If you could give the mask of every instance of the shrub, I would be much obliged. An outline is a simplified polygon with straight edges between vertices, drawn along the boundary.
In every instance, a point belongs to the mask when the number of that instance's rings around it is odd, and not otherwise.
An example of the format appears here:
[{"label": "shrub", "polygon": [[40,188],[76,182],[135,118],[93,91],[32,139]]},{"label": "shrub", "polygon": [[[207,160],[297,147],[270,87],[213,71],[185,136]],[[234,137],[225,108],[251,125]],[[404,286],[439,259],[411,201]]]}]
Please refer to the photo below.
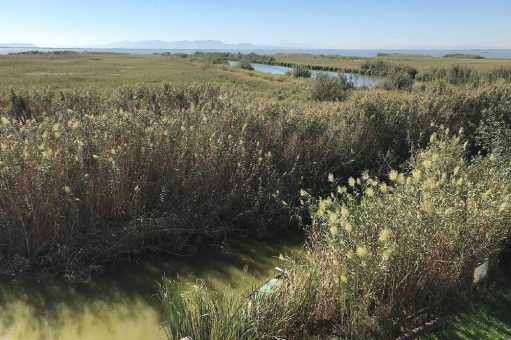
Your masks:
[{"label": "shrub", "polygon": [[452,54],[446,54],[442,57],[447,58],[451,58],[468,59],[485,59],[485,57],[479,55],[467,54],[458,53],[454,53]]},{"label": "shrub", "polygon": [[[324,295],[336,297],[336,310],[330,317],[337,320],[344,332],[358,337],[379,336],[391,337],[399,333],[400,327],[414,326],[406,323],[409,317],[425,307],[432,312],[437,305],[469,293],[474,266],[485,259],[494,256],[500,251],[511,230],[511,181],[509,175],[509,163],[503,168],[493,156],[485,158],[477,157],[470,163],[464,159],[466,145],[457,137],[446,138],[433,135],[431,147],[419,153],[411,160],[409,173],[389,172],[389,184],[365,175],[356,179],[351,178],[347,187],[340,187],[329,197],[322,199],[312,206],[313,227],[321,236],[312,253],[318,264],[334,274],[324,278],[322,289],[329,291]],[[311,199],[304,192],[303,199]]]},{"label": "shrub", "polygon": [[291,73],[294,77],[301,78],[310,78],[312,74],[312,73],[307,67],[298,65],[300,66],[298,66],[294,67]]},{"label": "shrub", "polygon": [[410,91],[412,88],[414,83],[414,79],[407,73],[402,71],[395,71],[389,74],[389,75],[383,82],[380,86],[388,91],[393,89]]},{"label": "shrub", "polygon": [[369,75],[386,77],[391,75],[395,73],[399,73],[403,72],[408,74],[413,80],[418,72],[414,67],[403,65],[395,64],[387,61],[381,60],[368,60],[363,62],[361,66],[361,73]]},{"label": "shrub", "polygon": [[311,99],[321,101],[337,101],[344,100],[347,95],[347,91],[354,87],[352,83],[342,74],[340,74],[336,77],[331,76],[325,73],[319,73],[315,78],[312,83],[310,90],[310,95]]},{"label": "shrub", "polygon": [[494,109],[495,110],[487,110],[483,112],[484,117],[477,131],[477,141],[485,153],[491,153],[496,157],[497,161],[502,163],[503,167],[507,163],[511,164],[511,115],[508,111],[500,112]]},{"label": "shrub", "polygon": [[253,71],[254,69],[250,62],[242,61],[239,63],[239,67],[242,69],[249,70],[249,71]]},{"label": "shrub", "polygon": [[477,72],[474,70],[467,67],[463,67],[456,65],[451,67],[450,67],[447,72],[447,77],[448,81],[452,84],[462,84],[467,83],[472,80],[475,80],[477,77]]},{"label": "shrub", "polygon": [[392,64],[388,62],[381,60],[376,60],[372,61],[364,61],[361,66],[362,73],[364,74],[381,76],[385,76],[389,73],[392,68]]}]

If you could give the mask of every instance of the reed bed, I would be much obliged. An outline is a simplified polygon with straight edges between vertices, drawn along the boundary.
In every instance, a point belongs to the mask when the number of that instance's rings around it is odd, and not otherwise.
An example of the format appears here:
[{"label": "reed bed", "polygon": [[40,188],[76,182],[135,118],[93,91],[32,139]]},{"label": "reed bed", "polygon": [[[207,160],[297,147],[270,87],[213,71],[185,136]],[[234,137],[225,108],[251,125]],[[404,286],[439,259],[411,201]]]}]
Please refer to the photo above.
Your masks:
[{"label": "reed bed", "polygon": [[227,297],[198,287],[183,295],[171,295],[175,286],[167,285],[162,289],[162,299],[167,312],[164,326],[171,340],[186,336],[208,339],[236,338],[245,339],[265,339],[276,338],[297,339],[330,336],[358,339],[393,339],[444,311],[447,304],[467,298],[472,289],[473,269],[488,257],[494,263],[511,235],[511,164],[501,159],[499,154],[491,152],[484,156],[470,157],[469,144],[462,135],[450,135],[447,129],[441,128],[430,136],[430,145],[410,158],[405,171],[391,170],[385,181],[363,172],[360,177],[350,177],[345,183],[330,173],[325,180],[332,188],[331,194],[316,198],[303,189],[300,193],[302,204],[309,209],[311,220],[307,227],[310,233],[308,256],[291,267],[288,279],[262,299],[257,300],[256,313],[246,313],[247,300],[240,297]]},{"label": "reed bed", "polygon": [[[167,83],[120,88],[112,92],[35,90],[13,90],[0,96],[0,218],[0,245],[2,269],[8,269],[54,263],[58,269],[71,270],[114,260],[127,254],[150,250],[185,252],[202,238],[223,239],[233,236],[262,237],[285,231],[290,225],[289,207],[298,205],[296,194],[302,188],[313,194],[321,195],[328,190],[322,178],[330,171],[345,179],[369,168],[379,175],[385,174],[408,158],[412,149],[425,145],[431,131],[429,124],[434,120],[456,130],[464,126],[470,138],[489,112],[504,114],[510,111],[511,87],[504,82],[480,87],[456,87],[440,84],[424,92],[353,91],[344,102],[315,102],[299,99],[256,96],[242,89],[223,89],[212,85],[186,86]],[[471,153],[478,149],[473,142]]]}]

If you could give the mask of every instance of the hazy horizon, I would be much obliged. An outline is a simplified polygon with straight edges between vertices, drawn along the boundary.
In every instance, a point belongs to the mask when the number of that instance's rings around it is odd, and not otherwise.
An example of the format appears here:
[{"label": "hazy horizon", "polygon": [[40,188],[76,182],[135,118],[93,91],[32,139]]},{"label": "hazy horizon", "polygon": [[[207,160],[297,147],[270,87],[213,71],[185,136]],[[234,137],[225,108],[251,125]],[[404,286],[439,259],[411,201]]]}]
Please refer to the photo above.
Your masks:
[{"label": "hazy horizon", "polygon": [[26,0],[12,1],[0,0],[0,43],[31,43],[41,47],[84,47],[104,45],[122,41],[162,40],[168,42],[188,40],[218,40],[230,44],[250,43],[255,45],[274,46],[281,48],[320,49],[416,50],[421,49],[511,49],[511,22],[507,19],[511,10],[511,2],[502,0],[482,2],[473,0],[429,1],[415,1],[395,0],[388,1],[368,0],[363,3],[331,0],[317,1],[312,5],[305,0],[272,2],[264,0],[252,5],[243,2],[221,1],[213,3],[203,0],[176,0],[172,1],[148,0],[142,4],[136,1],[110,1],[106,3],[98,0],[70,2],[59,0],[51,0],[44,2]]},{"label": "hazy horizon", "polygon": [[[265,45],[254,44],[250,42],[246,42],[226,43],[220,40],[206,39],[191,40],[171,41],[166,41],[159,39],[150,39],[146,40],[127,40],[119,41],[103,44],[97,44],[75,45],[72,44],[59,46],[43,46],[29,42],[6,42],[0,41],[0,48],[32,48],[63,49],[67,48],[74,49],[161,49],[163,50],[168,49],[184,50],[187,49],[196,50],[202,47],[168,47],[164,46],[158,47],[147,47],[142,44],[154,42],[155,43],[160,42],[164,44],[197,43],[213,42],[223,44],[223,47],[218,47],[219,50],[223,49],[228,50],[237,47],[250,50],[254,49],[281,50],[293,50],[297,51],[302,50],[315,50],[319,51],[324,50],[344,50],[348,51],[352,50],[369,51],[458,51],[470,51],[485,50],[506,51],[511,50],[511,48],[474,47],[470,46],[447,48],[422,47],[410,48],[320,48],[297,46],[287,46]],[[124,44],[131,44],[135,45],[139,43],[141,45],[128,47],[118,46]],[[205,50],[214,48],[203,47]]]}]

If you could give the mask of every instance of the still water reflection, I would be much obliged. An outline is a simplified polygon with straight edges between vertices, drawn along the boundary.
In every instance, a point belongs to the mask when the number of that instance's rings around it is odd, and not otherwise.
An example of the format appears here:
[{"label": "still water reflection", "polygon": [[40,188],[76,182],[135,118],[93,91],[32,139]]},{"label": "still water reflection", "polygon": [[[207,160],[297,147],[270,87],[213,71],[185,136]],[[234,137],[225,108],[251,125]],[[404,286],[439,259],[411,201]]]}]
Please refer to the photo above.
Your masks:
[{"label": "still water reflection", "polygon": [[199,254],[192,257],[182,257],[171,255],[145,255],[131,261],[106,270],[88,283],[72,286],[60,276],[43,275],[0,281],[0,339],[18,340],[43,339],[124,339],[165,339],[165,335],[160,326],[162,319],[162,310],[157,294],[158,284],[163,276],[176,279],[180,282],[195,284],[199,280],[214,289],[226,292],[236,290],[242,290],[259,285],[273,275],[273,266],[285,266],[279,255],[295,255],[300,251],[299,240],[269,242],[239,241],[233,242],[229,252],[214,248],[203,249]]},{"label": "still water reflection", "polygon": [[[353,83],[354,87],[359,88],[366,87],[371,89],[377,87],[381,83],[380,79],[362,75],[349,73],[342,73],[343,76]],[[272,74],[277,75],[284,75],[288,73],[293,71],[293,68],[275,65],[262,64],[256,63],[251,63],[251,65],[255,71],[259,72]],[[326,74],[332,77],[338,77],[340,73],[329,71],[323,71],[311,70],[311,74],[312,78],[316,77],[320,73]],[[228,61],[229,65],[234,67],[239,65],[239,62],[235,61]]]}]

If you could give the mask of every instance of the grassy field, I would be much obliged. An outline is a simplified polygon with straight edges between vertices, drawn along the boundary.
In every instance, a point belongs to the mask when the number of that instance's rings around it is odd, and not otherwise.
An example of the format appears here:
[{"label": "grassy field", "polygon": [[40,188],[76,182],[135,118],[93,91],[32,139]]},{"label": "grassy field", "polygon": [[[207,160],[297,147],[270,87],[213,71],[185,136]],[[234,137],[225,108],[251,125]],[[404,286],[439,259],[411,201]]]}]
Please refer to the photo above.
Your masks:
[{"label": "grassy field", "polygon": [[443,329],[423,337],[424,340],[429,340],[454,339],[458,340],[483,339],[505,340],[511,338],[511,283],[507,282],[490,291],[488,296],[482,298],[468,307],[464,312],[454,316],[448,320],[448,325]]},{"label": "grassy field", "polygon": [[358,70],[365,61],[372,60],[382,60],[413,67],[420,71],[424,71],[435,67],[440,68],[457,65],[470,67],[480,71],[485,71],[502,66],[508,67],[511,66],[511,59],[474,59],[459,57],[446,58],[438,57],[411,55],[393,55],[370,58],[352,57],[323,56],[304,54],[277,54],[274,59],[280,63],[288,63],[320,66],[329,67],[338,67],[344,69],[353,69]]},{"label": "grassy field", "polygon": [[[93,87],[98,90],[115,88],[121,85],[132,85],[140,83],[158,83],[166,81],[188,84],[195,84],[207,82],[223,86],[242,86],[258,92],[275,93],[286,91],[292,93],[303,87],[305,80],[237,69],[222,65],[216,65],[194,61],[177,56],[109,54],[105,53],[80,53],[57,55],[48,54],[36,55],[0,55],[0,89],[15,88],[85,89]],[[484,71],[503,66],[511,66],[511,59],[477,59],[455,58],[437,58],[421,56],[398,55],[370,58],[320,56],[301,54],[286,55],[279,54],[275,56],[277,62],[359,70],[362,64],[368,60],[383,60],[402,65],[415,67],[420,72],[435,67],[439,68],[457,65],[466,66],[477,70]]]},{"label": "grassy field", "polygon": [[99,90],[104,89],[110,89],[123,85],[131,85],[139,83],[159,83],[163,81],[176,82],[188,84],[209,82],[221,85],[231,86],[235,84],[245,86],[253,90],[268,91],[275,91],[283,88],[298,80],[234,69],[224,66],[198,63],[176,56],[111,54],[101,53],[80,53],[74,54],[54,55],[50,54],[36,55],[6,55],[0,56],[0,88],[43,88],[50,87],[58,89],[81,89],[93,87]]}]

